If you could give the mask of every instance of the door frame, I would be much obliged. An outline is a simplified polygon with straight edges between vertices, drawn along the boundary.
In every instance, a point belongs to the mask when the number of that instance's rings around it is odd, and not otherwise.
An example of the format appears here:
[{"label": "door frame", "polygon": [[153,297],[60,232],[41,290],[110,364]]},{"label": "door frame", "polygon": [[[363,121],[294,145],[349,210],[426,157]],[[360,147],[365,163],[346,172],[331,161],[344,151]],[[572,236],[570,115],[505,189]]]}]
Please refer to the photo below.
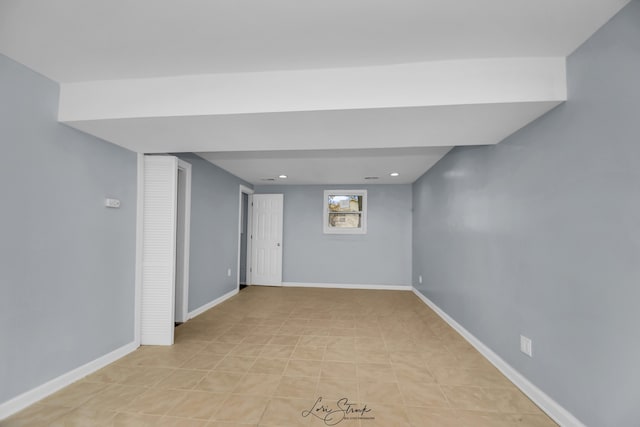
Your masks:
[{"label": "door frame", "polygon": [[143,252],[143,238],[144,216],[144,153],[137,153],[137,185],[136,216],[136,254],[135,271],[134,312],[134,341],[136,346],[140,346],[141,342],[141,308],[142,304]]},{"label": "door frame", "polygon": [[[183,251],[183,270],[182,281],[183,285],[182,306],[182,319],[175,318],[175,321],[182,322],[186,322],[189,318],[188,302],[189,292],[189,269],[190,247],[190,231],[191,209],[192,175],[192,165],[178,157],[178,171],[183,171],[184,175],[185,184],[184,207],[183,205],[184,221],[183,228],[184,232]],[[181,190],[177,187],[178,192]],[[177,232],[177,224],[176,226],[176,234]]]},{"label": "door frame", "polygon": [[240,288],[240,269],[241,247],[242,214],[242,194],[248,194],[247,203],[247,226],[246,231],[248,235],[247,238],[247,244],[245,250],[247,251],[246,258],[246,283],[248,286],[251,282],[251,240],[250,236],[252,233],[252,224],[251,220],[252,216],[252,195],[256,191],[241,184],[239,186],[239,198],[238,221],[238,242],[237,265],[237,292]]}]

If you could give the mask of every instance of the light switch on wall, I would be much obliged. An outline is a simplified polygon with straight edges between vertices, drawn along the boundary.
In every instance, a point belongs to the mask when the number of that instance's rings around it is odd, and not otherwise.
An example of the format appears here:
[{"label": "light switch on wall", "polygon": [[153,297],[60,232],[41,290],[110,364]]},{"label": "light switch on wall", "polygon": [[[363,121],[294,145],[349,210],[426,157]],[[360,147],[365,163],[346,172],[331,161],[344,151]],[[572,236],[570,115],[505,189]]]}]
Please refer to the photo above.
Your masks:
[{"label": "light switch on wall", "polygon": [[117,199],[107,198],[105,200],[105,206],[109,208],[116,208],[116,209],[120,207],[120,200]]},{"label": "light switch on wall", "polygon": [[522,352],[530,357],[532,357],[532,340],[522,335],[520,337],[520,348],[521,352]]}]

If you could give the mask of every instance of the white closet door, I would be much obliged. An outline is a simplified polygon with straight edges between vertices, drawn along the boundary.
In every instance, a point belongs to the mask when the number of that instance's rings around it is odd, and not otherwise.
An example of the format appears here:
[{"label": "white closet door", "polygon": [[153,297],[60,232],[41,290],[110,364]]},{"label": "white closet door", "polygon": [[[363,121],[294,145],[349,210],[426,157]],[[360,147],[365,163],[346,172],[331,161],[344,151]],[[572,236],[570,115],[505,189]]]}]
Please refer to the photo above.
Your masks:
[{"label": "white closet door", "polygon": [[143,263],[141,322],[141,344],[152,345],[172,345],[174,340],[174,319],[176,240],[177,184],[178,158],[171,156],[144,156],[144,200]]},{"label": "white closet door", "polygon": [[282,286],[282,248],[283,226],[283,194],[253,194],[252,199],[253,206],[252,221],[252,231],[251,284],[256,285]]}]

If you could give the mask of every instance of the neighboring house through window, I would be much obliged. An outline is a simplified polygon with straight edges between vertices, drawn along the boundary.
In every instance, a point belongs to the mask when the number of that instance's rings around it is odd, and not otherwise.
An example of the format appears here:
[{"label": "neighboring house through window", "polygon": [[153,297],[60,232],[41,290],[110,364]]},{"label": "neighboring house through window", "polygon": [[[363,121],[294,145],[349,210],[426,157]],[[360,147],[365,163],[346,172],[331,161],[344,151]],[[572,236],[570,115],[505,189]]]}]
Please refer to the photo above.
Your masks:
[{"label": "neighboring house through window", "polygon": [[367,190],[324,190],[324,209],[323,220],[324,224],[323,229],[325,234],[366,234],[367,230]]}]

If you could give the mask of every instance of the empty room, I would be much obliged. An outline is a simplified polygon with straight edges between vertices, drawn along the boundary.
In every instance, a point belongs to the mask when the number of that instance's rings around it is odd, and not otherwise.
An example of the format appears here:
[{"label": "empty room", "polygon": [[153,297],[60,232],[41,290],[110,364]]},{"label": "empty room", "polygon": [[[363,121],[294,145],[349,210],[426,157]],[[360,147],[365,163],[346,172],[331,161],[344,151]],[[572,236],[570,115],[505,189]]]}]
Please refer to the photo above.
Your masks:
[{"label": "empty room", "polygon": [[640,0],[485,0],[275,1],[219,0],[156,1],[0,0],[0,140],[2,148],[0,231],[0,426],[371,427],[640,426],[640,309]]}]

